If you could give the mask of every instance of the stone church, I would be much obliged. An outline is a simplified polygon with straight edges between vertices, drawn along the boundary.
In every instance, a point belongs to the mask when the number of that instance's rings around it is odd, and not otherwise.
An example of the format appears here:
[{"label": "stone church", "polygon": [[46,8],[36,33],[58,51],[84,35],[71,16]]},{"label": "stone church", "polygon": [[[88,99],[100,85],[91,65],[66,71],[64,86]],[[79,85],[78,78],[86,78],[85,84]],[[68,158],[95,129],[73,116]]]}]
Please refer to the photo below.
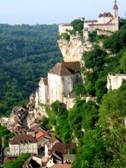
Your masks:
[{"label": "stone church", "polygon": [[75,85],[82,82],[80,71],[80,62],[63,62],[61,63],[57,63],[48,73],[48,74],[47,78],[41,78],[40,82],[39,83],[39,87],[36,93],[37,100],[38,100],[40,104],[44,105],[48,104],[50,105],[57,100],[61,102],[62,103],[66,104],[67,108],[68,108],[72,107],[73,103],[74,96],[73,95],[73,89]]}]

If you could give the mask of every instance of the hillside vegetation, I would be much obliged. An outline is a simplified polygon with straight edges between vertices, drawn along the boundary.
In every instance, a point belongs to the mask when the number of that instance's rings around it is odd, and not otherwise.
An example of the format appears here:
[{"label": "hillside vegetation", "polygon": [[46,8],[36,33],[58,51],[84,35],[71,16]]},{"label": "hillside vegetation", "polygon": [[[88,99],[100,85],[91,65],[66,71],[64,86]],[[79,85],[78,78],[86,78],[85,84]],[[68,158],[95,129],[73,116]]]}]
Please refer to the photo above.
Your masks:
[{"label": "hillside vegetation", "polygon": [[24,25],[18,25],[14,26],[6,25],[0,25],[0,115],[4,114],[9,114],[12,108],[16,105],[26,105],[29,95],[37,88],[37,84],[41,76],[45,76],[50,67],[52,67],[57,61],[61,59],[59,50],[57,45],[58,25],[38,25],[34,26]]},{"label": "hillside vegetation", "polygon": [[[100,39],[103,45],[101,46],[98,45],[98,41],[94,40],[94,50],[84,53],[84,58],[86,69],[83,70],[83,74],[86,76],[84,85],[82,89],[77,89],[76,96],[76,102],[74,106],[71,110],[67,111],[63,105],[58,101],[52,104],[51,108],[47,108],[47,111],[49,118],[44,118],[42,122],[42,127],[49,129],[53,129],[56,136],[61,139],[66,143],[75,142],[79,145],[76,150],[76,158],[72,166],[74,168],[122,168],[126,167],[126,128],[124,123],[126,115],[126,83],[124,82],[121,87],[117,90],[113,91],[107,91],[106,85],[107,81],[107,75],[110,73],[114,74],[117,73],[126,73],[126,20],[121,20],[121,25],[120,30],[109,37],[101,37],[95,39]],[[80,99],[82,94],[81,90],[83,90],[83,96],[95,96],[97,99],[95,103],[90,101],[86,103],[85,100]]]}]

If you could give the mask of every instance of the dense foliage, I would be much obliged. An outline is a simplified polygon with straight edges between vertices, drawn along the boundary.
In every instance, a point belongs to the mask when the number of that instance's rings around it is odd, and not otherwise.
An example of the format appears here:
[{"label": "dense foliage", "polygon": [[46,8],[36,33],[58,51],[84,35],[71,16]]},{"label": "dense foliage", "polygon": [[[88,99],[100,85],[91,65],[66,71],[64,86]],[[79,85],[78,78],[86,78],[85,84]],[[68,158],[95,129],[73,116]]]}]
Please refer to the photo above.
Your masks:
[{"label": "dense foliage", "polygon": [[53,66],[60,58],[60,53],[57,44],[57,39],[58,29],[57,25],[38,25],[34,26],[24,25],[18,25],[14,26],[6,25],[0,25],[0,114],[9,114],[12,108],[16,105],[26,105],[29,95],[36,89],[39,78],[46,75],[49,68]]},{"label": "dense foliage", "polygon": [[8,129],[0,125],[0,146],[1,146],[3,142],[3,145],[6,145],[4,146],[8,145],[9,138],[10,138],[14,135],[8,130],[6,130]]},{"label": "dense foliage", "polygon": [[6,161],[4,164],[4,168],[22,168],[22,167],[24,163],[30,156],[30,154],[23,154],[19,156],[16,160],[12,161]]},{"label": "dense foliage", "polygon": [[105,167],[112,168],[119,167],[121,168],[126,166],[126,158],[125,160],[126,152],[126,139],[125,137],[126,129],[124,124],[126,115],[125,110],[126,112],[126,104],[125,100],[126,92],[126,84],[124,83],[121,88],[115,91],[111,91],[107,93],[106,86],[107,77],[108,73],[126,73],[125,69],[126,61],[126,51],[125,47],[126,47],[125,35],[126,31],[125,26],[126,21],[123,21],[120,31],[116,32],[111,36],[102,39],[103,46],[96,46],[96,40],[95,45],[93,51],[90,51],[84,54],[85,65],[87,69],[84,73],[86,74],[85,87],[87,94],[91,95],[96,96],[99,103],[99,109],[98,107],[99,115],[98,113],[99,119],[95,125],[95,129],[87,129],[84,136],[79,139],[80,144],[77,150],[77,156],[75,161],[73,164],[73,168],[79,167],[82,168],[107,168]]},{"label": "dense foliage", "polygon": [[71,26],[73,27],[73,31],[76,32],[78,32],[81,36],[83,32],[84,20],[78,19],[76,19],[71,22]]}]

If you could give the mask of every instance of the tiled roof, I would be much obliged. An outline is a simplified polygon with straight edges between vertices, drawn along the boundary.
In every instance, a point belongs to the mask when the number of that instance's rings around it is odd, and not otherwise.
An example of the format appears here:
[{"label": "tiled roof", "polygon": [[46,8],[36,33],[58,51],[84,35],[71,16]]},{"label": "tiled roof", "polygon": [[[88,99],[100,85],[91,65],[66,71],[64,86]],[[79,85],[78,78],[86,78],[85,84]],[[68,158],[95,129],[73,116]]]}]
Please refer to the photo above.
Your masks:
[{"label": "tiled roof", "polygon": [[99,14],[99,17],[113,17],[113,15],[109,12],[107,13]]},{"label": "tiled roof", "polygon": [[51,153],[55,152],[61,154],[66,154],[71,150],[76,148],[76,144],[71,144],[73,143],[69,144],[65,144],[60,142],[57,142],[57,144],[56,142],[50,151]]},{"label": "tiled roof", "polygon": [[80,63],[78,62],[67,62],[63,63],[57,63],[49,72],[49,73],[58,75],[63,76],[68,76],[72,74],[76,73],[80,71]]},{"label": "tiled roof", "polygon": [[35,143],[36,142],[35,138],[31,135],[23,134],[19,134],[21,135],[16,135],[16,136],[12,138],[11,143],[12,144],[17,144],[30,143]]},{"label": "tiled roof", "polygon": [[62,76],[65,75],[71,75],[71,73],[62,63],[58,63],[48,72],[50,73]]},{"label": "tiled roof", "polygon": [[81,67],[80,69],[80,62],[65,62],[63,63],[66,68],[70,70],[68,71],[72,71],[70,72],[72,73],[80,72]]},{"label": "tiled roof", "polygon": [[51,167],[52,168],[71,168],[71,165],[69,164],[56,164]]},{"label": "tiled roof", "polygon": [[37,132],[35,137],[37,138],[35,139],[39,139],[45,137],[47,134],[48,136],[48,133],[43,131],[39,131]]}]

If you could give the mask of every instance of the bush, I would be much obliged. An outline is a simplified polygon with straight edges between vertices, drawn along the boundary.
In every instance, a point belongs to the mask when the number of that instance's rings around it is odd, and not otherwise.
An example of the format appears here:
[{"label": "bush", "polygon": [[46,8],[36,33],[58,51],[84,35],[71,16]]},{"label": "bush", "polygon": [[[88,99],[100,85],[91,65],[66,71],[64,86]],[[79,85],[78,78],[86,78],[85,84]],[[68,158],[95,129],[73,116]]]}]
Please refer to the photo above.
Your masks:
[{"label": "bush", "polygon": [[71,25],[76,32],[81,33],[82,33],[83,29],[84,21],[83,21],[79,19],[76,19],[72,21],[71,24]]}]

